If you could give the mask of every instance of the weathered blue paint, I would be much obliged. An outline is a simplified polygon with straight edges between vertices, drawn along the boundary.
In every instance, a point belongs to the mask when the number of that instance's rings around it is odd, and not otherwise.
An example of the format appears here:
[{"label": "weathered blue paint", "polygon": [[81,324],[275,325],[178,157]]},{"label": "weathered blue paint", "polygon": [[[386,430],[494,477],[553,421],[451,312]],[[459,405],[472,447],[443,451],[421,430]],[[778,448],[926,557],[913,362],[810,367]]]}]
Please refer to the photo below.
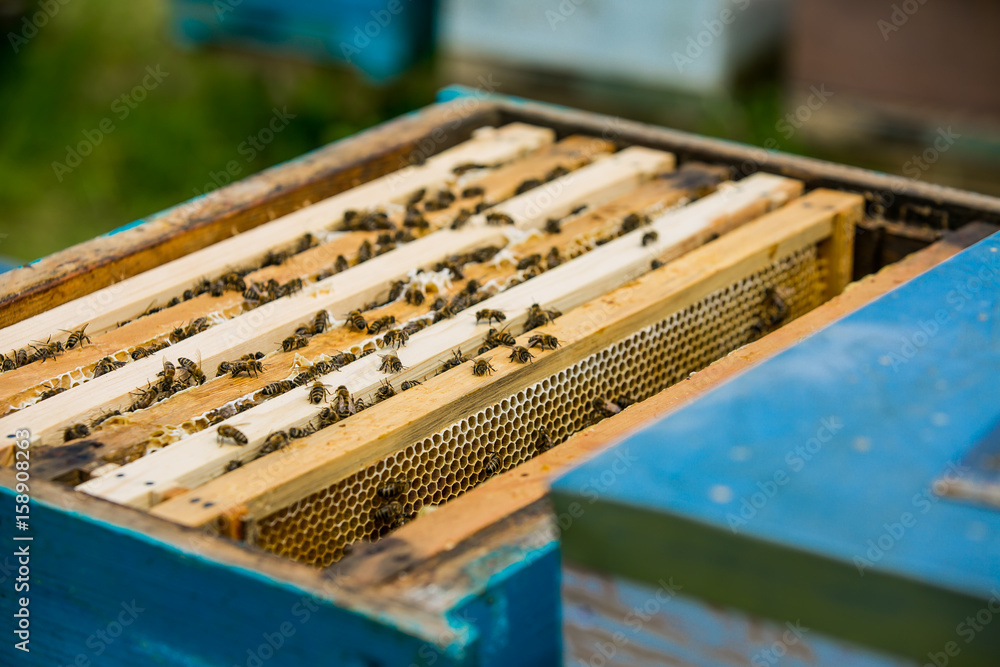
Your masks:
[{"label": "weathered blue paint", "polygon": [[[448,645],[440,649],[419,636],[405,619],[368,617],[319,598],[288,583],[276,581],[254,571],[223,565],[138,533],[39,502],[31,502],[30,582],[31,654],[14,650],[9,621],[4,622],[5,636],[0,645],[0,664],[37,665],[184,665],[188,667],[252,665],[456,665],[471,664],[478,650],[474,628],[457,625]],[[0,617],[11,619],[16,603],[13,587],[12,492],[0,486],[0,534],[4,535],[4,551],[0,558],[6,579],[0,586]]]},{"label": "weathered blue paint", "polygon": [[[975,642],[966,645],[960,612],[995,607],[984,615],[1000,612],[1000,512],[937,496],[930,487],[992,429],[1000,417],[997,384],[1000,373],[1000,235],[995,235],[737,378],[569,472],[553,485],[557,512],[566,513],[575,501],[585,512],[563,536],[563,550],[570,558],[648,580],[662,568],[684,567],[695,577],[697,561],[712,559],[726,569],[716,579],[737,582],[733,591],[704,582],[704,595],[773,612],[794,606],[779,588],[803,573],[829,577],[829,599],[811,598],[807,605],[849,608],[854,593],[887,605],[898,595],[910,595],[916,607],[883,611],[907,616],[911,646],[955,639],[967,654],[1000,655],[1000,622],[975,633]],[[863,616],[843,619],[843,615],[833,625],[900,647],[893,627],[876,636]],[[752,591],[754,582],[738,583],[752,571],[768,575],[774,601]],[[673,547],[661,538],[666,531],[679,541],[697,535],[697,542]],[[643,524],[652,535],[632,534]]]}]

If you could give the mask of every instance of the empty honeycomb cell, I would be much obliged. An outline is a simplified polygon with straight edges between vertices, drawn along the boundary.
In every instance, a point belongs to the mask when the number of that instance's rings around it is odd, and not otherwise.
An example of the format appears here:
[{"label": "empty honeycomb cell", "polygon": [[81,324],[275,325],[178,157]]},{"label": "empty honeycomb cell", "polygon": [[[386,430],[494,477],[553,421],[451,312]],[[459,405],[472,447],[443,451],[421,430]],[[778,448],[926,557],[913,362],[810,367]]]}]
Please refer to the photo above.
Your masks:
[{"label": "empty honeycomb cell", "polygon": [[412,480],[411,488],[400,500],[407,515],[458,496],[490,478],[484,469],[493,454],[500,456],[503,471],[537,455],[538,430],[544,428],[558,444],[604,415],[595,415],[593,399],[617,402],[639,402],[678,382],[759,336],[767,287],[787,288],[788,321],[823,303],[823,269],[812,246],[784,258],[619,341],[565,369],[472,414],[292,504],[256,521],[249,534],[256,546],[314,566],[327,566],[341,558],[350,544],[386,535],[394,526],[373,519],[372,512],[381,502],[374,493],[383,480],[399,475]]}]

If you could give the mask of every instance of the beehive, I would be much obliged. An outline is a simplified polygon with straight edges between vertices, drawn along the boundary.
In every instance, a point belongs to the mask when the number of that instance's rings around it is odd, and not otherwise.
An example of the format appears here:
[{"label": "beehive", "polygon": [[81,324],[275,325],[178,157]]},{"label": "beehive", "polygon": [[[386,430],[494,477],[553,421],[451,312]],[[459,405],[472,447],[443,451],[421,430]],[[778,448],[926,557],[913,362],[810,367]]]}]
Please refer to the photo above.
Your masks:
[{"label": "beehive", "polygon": [[[748,170],[744,153],[714,142],[544,107],[465,98],[437,107],[169,212],[157,219],[6,278],[3,349],[42,349],[50,333],[67,348],[67,332],[84,329],[89,341],[0,374],[3,431],[31,430],[32,475],[57,514],[78,503],[87,516],[122,520],[156,539],[177,539],[223,563],[247,562],[273,580],[292,578],[334,614],[369,617],[391,607],[392,648],[375,649],[346,638],[342,655],[403,656],[430,645],[449,661],[500,661],[519,640],[479,621],[442,641],[432,630],[464,600],[543,573],[526,565],[489,583],[450,580],[440,553],[496,548],[507,520],[529,511],[533,549],[547,555],[553,542],[542,511],[523,498],[495,499],[476,521],[443,519],[483,507],[474,497],[583,451],[573,444],[597,422],[616,422],[646,400],[748,343],[763,341],[841,293],[857,271],[878,267],[902,243],[926,244],[936,233],[865,219],[864,191],[883,186],[875,176],[773,155]],[[886,180],[899,191],[897,219],[920,214],[953,225],[995,215],[969,195],[950,193],[930,210],[922,187]],[[404,566],[441,592],[430,596],[395,579]],[[261,367],[235,373],[216,370],[259,351]],[[392,314],[389,329],[359,331],[351,310],[370,323]],[[322,363],[331,365],[298,386],[279,386]],[[491,327],[515,337],[514,346],[486,342]],[[235,660],[231,647],[201,648],[212,659]],[[528,345],[538,333],[556,337],[555,349]],[[401,347],[385,340],[386,330],[412,332]],[[476,317],[484,308],[505,314],[501,325]],[[191,359],[207,377],[201,384],[179,359]],[[531,655],[550,655],[556,645],[546,638]],[[510,358],[515,347],[528,348],[527,364]],[[386,369],[383,356],[397,355],[403,369]],[[316,569],[338,563],[334,583]],[[380,602],[392,589],[400,596],[399,606]],[[323,644],[304,637],[303,656]],[[268,438],[302,429],[302,438]],[[330,325],[311,328],[321,311]],[[402,481],[399,494],[382,489]],[[542,622],[555,633],[554,616]]]}]

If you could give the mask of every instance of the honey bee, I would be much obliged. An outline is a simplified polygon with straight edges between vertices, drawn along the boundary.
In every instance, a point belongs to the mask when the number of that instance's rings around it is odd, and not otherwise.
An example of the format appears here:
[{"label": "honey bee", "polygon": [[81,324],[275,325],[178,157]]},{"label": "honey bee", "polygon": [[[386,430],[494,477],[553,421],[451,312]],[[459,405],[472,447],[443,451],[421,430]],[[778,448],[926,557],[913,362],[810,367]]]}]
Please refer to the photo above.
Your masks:
[{"label": "honey bee", "polygon": [[93,376],[95,379],[107,373],[109,373],[124,366],[126,362],[119,362],[108,355],[97,362]]},{"label": "honey bee", "polygon": [[535,448],[539,454],[552,448],[555,444],[547,430],[543,428],[539,428],[536,433],[536,439]]},{"label": "honey bee", "polygon": [[377,494],[384,499],[391,499],[406,493],[409,489],[411,485],[409,480],[401,478],[394,478],[389,480],[377,489]]},{"label": "honey bee", "polygon": [[402,515],[403,509],[402,505],[398,502],[392,501],[373,510],[373,516],[375,520],[382,522],[387,522],[396,520],[398,517]]},{"label": "honey bee", "polygon": [[550,249],[545,259],[546,263],[548,269],[552,269],[562,264],[564,260],[563,259],[558,248],[554,246],[550,248]]},{"label": "honey bee", "polygon": [[351,363],[357,360],[358,357],[354,354],[350,352],[341,352],[331,358],[331,363],[338,369]]},{"label": "honey bee", "polygon": [[1,354],[0,355],[0,367],[4,371],[8,371],[13,370],[17,368],[17,364],[16,360],[12,357],[7,357]]},{"label": "honey bee", "polygon": [[211,296],[216,297],[221,297],[225,289],[224,283],[220,281],[217,281],[211,285],[209,292]]},{"label": "honey bee", "polygon": [[594,412],[601,417],[611,417],[621,412],[624,406],[614,401],[601,398],[595,398],[592,402]]},{"label": "honey bee", "polygon": [[413,286],[405,292],[405,297],[408,304],[414,306],[421,306],[425,299],[425,294],[419,287]]},{"label": "honey bee", "polygon": [[426,192],[426,188],[421,188],[413,193],[407,200],[406,205],[408,206],[412,206],[417,204],[424,199]]},{"label": "honey bee", "polygon": [[471,299],[469,293],[463,292],[454,297],[449,304],[449,309],[452,314],[462,311],[471,305]]},{"label": "honey bee", "polygon": [[283,448],[289,444],[289,435],[284,431],[279,430],[271,433],[267,436],[257,458],[265,455]]},{"label": "honey bee", "polygon": [[522,258],[518,262],[516,266],[517,270],[523,270],[537,266],[541,261],[543,257],[539,254],[535,253]]},{"label": "honey bee", "polygon": [[[196,295],[193,289],[188,289],[183,292],[182,295],[183,300],[185,301],[193,299]],[[151,314],[147,312],[143,314]]]},{"label": "honey bee", "polygon": [[490,361],[491,358],[486,358],[484,359],[476,359],[472,368],[473,374],[478,377],[490,375],[496,370],[491,364]]},{"label": "honey bee", "polygon": [[242,360],[235,362],[231,362],[230,369],[231,377],[235,378],[241,373],[246,373],[249,378],[251,374],[255,377],[264,371],[264,366],[260,361],[253,359],[255,360]]},{"label": "honey bee", "polygon": [[[295,439],[300,439],[308,436],[316,432],[316,426],[311,423],[307,423],[304,427],[291,427],[288,432],[290,438]],[[322,422],[322,416],[323,412],[328,410],[328,407],[321,412],[321,424]]]},{"label": "honey bee", "polygon": [[133,412],[139,410],[147,408],[155,401],[158,395],[158,389],[154,386],[147,386],[146,389],[139,389],[132,394],[138,393],[139,397],[131,405],[128,410]]},{"label": "honey bee", "polygon": [[303,286],[303,282],[301,278],[295,278],[282,285],[279,291],[281,296],[287,296],[300,292]]},{"label": "honey bee", "polygon": [[459,176],[470,171],[484,169],[488,169],[489,165],[474,163],[463,163],[453,168],[452,171],[455,175]]},{"label": "honey bee", "polygon": [[38,401],[45,400],[68,390],[64,387],[58,387],[51,387],[42,392],[39,397]]},{"label": "honey bee", "polygon": [[325,310],[319,310],[313,319],[311,333],[315,335],[325,332],[328,327],[329,327],[330,321],[329,313]]},{"label": "honey bee", "polygon": [[328,391],[327,386],[317,380],[310,389],[309,394],[309,402],[313,404],[319,404],[324,400],[329,392]]},{"label": "honey bee", "polygon": [[533,359],[534,357],[527,348],[521,346],[517,346],[512,349],[509,359],[511,362],[526,363]]},{"label": "honey bee", "polygon": [[380,371],[388,373],[396,373],[400,372],[405,368],[402,364],[397,355],[393,354],[386,355],[379,355],[382,361],[379,367]]},{"label": "honey bee", "polygon": [[404,330],[398,329],[387,331],[384,335],[381,342],[383,347],[388,347],[390,346],[398,348],[406,344],[409,336]]},{"label": "honey bee", "polygon": [[393,388],[388,380],[382,380],[378,388],[375,393],[376,398],[380,400],[386,400],[396,395],[396,392]]},{"label": "honey bee", "polygon": [[239,459],[233,459],[227,463],[226,468],[225,467],[226,472],[231,472],[237,469],[243,465],[243,462]]},{"label": "honey bee", "polygon": [[515,225],[514,220],[508,214],[498,212],[487,213],[486,220],[487,224],[496,226],[505,225]]},{"label": "honey bee", "polygon": [[91,427],[96,429],[98,427],[110,418],[121,415],[121,412],[118,410],[113,410],[100,415],[91,421]]},{"label": "honey bee", "polygon": [[73,349],[78,344],[82,347],[85,342],[90,344],[91,338],[84,333],[89,323],[84,325],[81,329],[70,332],[65,330],[61,330],[70,334],[66,343],[66,349]]},{"label": "honey bee", "polygon": [[367,331],[368,335],[376,335],[396,322],[394,315],[387,315],[373,321],[368,324]]},{"label": "honey bee", "polygon": [[464,273],[461,264],[450,259],[445,261],[437,263],[434,270],[439,271],[448,270],[451,274],[453,280],[464,280]]},{"label": "honey bee", "polygon": [[193,336],[206,330],[210,326],[206,317],[200,317],[191,322],[185,329],[185,338]]},{"label": "honey bee", "polygon": [[219,377],[227,373],[229,373],[232,368],[232,363],[228,361],[224,361],[219,364],[216,377]]},{"label": "honey bee", "polygon": [[413,229],[426,230],[430,228],[430,224],[426,218],[416,209],[409,209],[404,217],[402,224],[403,224],[404,228]]},{"label": "honey bee", "polygon": [[515,195],[519,195],[524,193],[541,185],[542,181],[536,178],[529,178],[519,184],[515,190]]},{"label": "honey bee", "polygon": [[30,363],[28,352],[24,349],[18,349],[11,353],[14,359],[17,367],[22,367]]},{"label": "honey bee", "polygon": [[315,365],[313,368],[300,373],[291,381],[294,386],[303,386],[313,379],[317,374]]},{"label": "honey bee", "polygon": [[162,378],[161,387],[165,387],[169,388],[173,383],[176,371],[174,364],[170,362],[165,358],[162,361],[163,370],[157,373],[157,376]]},{"label": "honey bee", "polygon": [[502,466],[502,460],[499,454],[493,453],[484,464],[483,469],[487,477],[491,477],[498,473]]},{"label": "honey bee", "polygon": [[288,352],[305,347],[310,343],[307,337],[302,335],[292,335],[282,340],[282,349],[284,352]]},{"label": "honey bee", "polygon": [[442,210],[447,208],[455,201],[456,197],[450,190],[442,189],[437,194],[435,198],[425,201],[424,204],[425,210],[429,211],[436,210]]},{"label": "honey bee", "polygon": [[351,326],[360,331],[364,331],[367,325],[365,319],[360,310],[353,310],[348,314],[346,319],[349,326]]},{"label": "honey bee", "polygon": [[769,287],[765,292],[765,308],[768,312],[768,326],[775,327],[782,323],[787,317],[789,313],[789,308],[783,297],[779,292],[786,291],[779,288]]},{"label": "honey bee", "polygon": [[401,391],[405,391],[414,387],[421,384],[421,382],[414,380],[408,380],[401,383],[400,387]]},{"label": "honey bee", "polygon": [[491,347],[502,346],[512,347],[516,344],[516,340],[510,333],[505,330],[498,330],[492,327],[487,333],[484,342]]},{"label": "honey bee", "polygon": [[373,257],[373,248],[371,242],[365,239],[360,246],[358,251],[357,258],[358,263],[362,263],[369,260]]},{"label": "honey bee", "polygon": [[548,172],[546,173],[545,178],[546,181],[551,181],[566,175],[569,173],[569,169],[562,165],[557,165]]},{"label": "honey bee", "polygon": [[501,310],[487,309],[483,309],[476,312],[476,323],[486,319],[488,324],[492,324],[492,321],[495,320],[500,323],[506,320],[506,316]]},{"label": "honey bee", "polygon": [[343,272],[349,268],[349,263],[345,256],[341,254],[342,255],[338,255],[334,263],[334,271],[337,273]]},{"label": "honey bee", "polygon": [[249,399],[245,399],[243,400],[237,401],[234,407],[237,413],[243,412],[253,408],[257,404],[255,400]]},{"label": "honey bee", "polygon": [[460,230],[467,224],[474,212],[464,208],[463,207],[451,222],[450,229],[455,230]]},{"label": "honey bee", "polygon": [[641,241],[641,246],[645,247],[654,243],[659,239],[657,231],[649,231],[644,234]]},{"label": "honey bee", "polygon": [[263,388],[260,392],[265,396],[275,396],[289,391],[295,387],[295,385],[292,381],[284,380],[283,381],[270,383]]},{"label": "honey bee", "polygon": [[545,233],[550,235],[557,234],[561,233],[561,220],[554,218],[548,218],[543,229]]},{"label": "honey bee", "polygon": [[62,342],[52,342],[50,335],[47,341],[38,345],[30,345],[35,352],[33,360],[39,360],[43,363],[48,357],[56,361],[57,353],[65,351]]},{"label": "honey bee", "polygon": [[619,234],[622,235],[633,231],[649,221],[645,216],[641,216],[636,213],[631,213],[624,218],[622,222]]},{"label": "honey bee", "polygon": [[461,195],[462,198],[469,198],[480,197],[485,195],[485,189],[481,186],[469,186],[462,190]]},{"label": "honey bee", "polygon": [[86,424],[78,423],[66,428],[64,432],[64,442],[65,442],[84,437],[90,434],[90,429]]},{"label": "honey bee", "polygon": [[287,258],[288,253],[284,251],[268,251],[261,264],[261,267],[278,266],[284,263]]},{"label": "honey bee", "polygon": [[243,292],[243,298],[248,301],[256,302],[261,301],[262,297],[261,293],[257,284],[254,284],[249,287]]},{"label": "honey bee", "polygon": [[556,337],[548,334],[535,334],[529,337],[528,348],[536,347],[542,350],[554,350],[559,346],[559,342]]},{"label": "honey bee", "polygon": [[198,385],[204,384],[207,379],[205,375],[197,364],[188,358],[180,357],[178,359],[178,363],[188,374],[189,379],[193,379]]},{"label": "honey bee", "polygon": [[395,232],[394,237],[394,241],[399,244],[403,244],[411,242],[416,239],[411,231],[407,229],[400,229]]},{"label": "honey bee", "polygon": [[546,324],[561,316],[561,312],[555,309],[543,309],[536,303],[529,307],[525,323],[524,331],[526,332],[530,330]]},{"label": "honey bee", "polygon": [[655,270],[664,266],[664,262],[660,260],[656,259],[654,259],[653,261],[652,259],[650,266],[651,270]]},{"label": "honey bee", "polygon": [[224,424],[217,427],[217,439],[220,444],[224,444],[226,440],[231,440],[238,445],[245,446],[248,442],[247,437],[233,426]]},{"label": "honey bee", "polygon": [[345,385],[341,385],[334,391],[334,407],[338,415],[345,416],[355,413],[355,403],[351,394]]},{"label": "honey bee", "polygon": [[130,353],[131,359],[136,360],[146,358],[152,355],[154,352],[147,347],[138,346]]},{"label": "honey bee", "polygon": [[467,360],[462,353],[460,349],[457,349],[452,352],[452,357],[443,363],[442,372],[443,372],[462,364]]},{"label": "honey bee", "polygon": [[429,323],[427,319],[415,319],[403,326],[402,331],[411,336],[427,327]]}]

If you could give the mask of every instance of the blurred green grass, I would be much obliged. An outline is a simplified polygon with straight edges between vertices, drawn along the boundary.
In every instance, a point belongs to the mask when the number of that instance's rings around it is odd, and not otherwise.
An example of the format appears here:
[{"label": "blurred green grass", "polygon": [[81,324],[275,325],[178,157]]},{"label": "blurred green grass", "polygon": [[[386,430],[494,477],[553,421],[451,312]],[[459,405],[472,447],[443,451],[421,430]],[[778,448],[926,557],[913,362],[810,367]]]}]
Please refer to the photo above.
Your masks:
[{"label": "blurred green grass", "polygon": [[[189,199],[212,183],[210,172],[222,172],[229,161],[238,160],[241,178],[431,102],[436,88],[430,67],[426,63],[391,85],[374,88],[353,71],[264,56],[178,47],[169,31],[168,4],[161,0],[68,2],[16,53],[7,38],[0,60],[0,97],[5,103],[0,119],[0,233],[0,254],[26,263]],[[103,119],[110,118],[115,127],[76,168],[58,178],[52,163],[66,163],[67,148],[85,140],[84,131],[95,131]],[[297,117],[249,162],[238,150],[241,143],[268,125],[275,106]],[[124,119],[121,103],[113,108],[115,100],[141,83],[148,65],[168,74]],[[20,21],[8,29],[20,33]]]}]

